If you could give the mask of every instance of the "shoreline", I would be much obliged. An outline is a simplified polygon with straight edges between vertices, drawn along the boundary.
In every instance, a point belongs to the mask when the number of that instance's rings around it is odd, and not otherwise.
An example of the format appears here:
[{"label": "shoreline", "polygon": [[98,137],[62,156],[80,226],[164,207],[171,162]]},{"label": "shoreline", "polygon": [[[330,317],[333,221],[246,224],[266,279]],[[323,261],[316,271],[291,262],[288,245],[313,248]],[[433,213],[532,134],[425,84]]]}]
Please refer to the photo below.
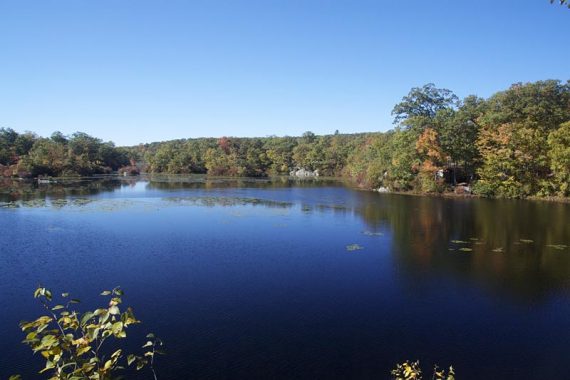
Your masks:
[{"label": "shoreline", "polygon": [[413,190],[407,191],[396,191],[380,192],[376,189],[359,185],[349,178],[338,176],[300,177],[290,176],[269,176],[261,177],[239,176],[209,176],[206,174],[178,174],[156,173],[144,173],[134,176],[124,176],[117,173],[88,176],[75,176],[47,177],[49,182],[38,182],[38,178],[0,177],[0,182],[12,181],[20,183],[25,183],[36,184],[44,186],[57,185],[65,187],[79,182],[103,180],[147,180],[152,181],[152,177],[187,179],[218,180],[224,179],[229,180],[265,180],[278,179],[320,181],[338,181],[356,190],[363,191],[372,192],[380,194],[388,194],[455,199],[476,199],[499,200],[516,200],[535,201],[570,204],[570,197],[552,196],[543,197],[537,196],[532,196],[521,198],[489,197],[485,197],[477,194],[459,194],[449,191],[438,193],[426,193]]}]

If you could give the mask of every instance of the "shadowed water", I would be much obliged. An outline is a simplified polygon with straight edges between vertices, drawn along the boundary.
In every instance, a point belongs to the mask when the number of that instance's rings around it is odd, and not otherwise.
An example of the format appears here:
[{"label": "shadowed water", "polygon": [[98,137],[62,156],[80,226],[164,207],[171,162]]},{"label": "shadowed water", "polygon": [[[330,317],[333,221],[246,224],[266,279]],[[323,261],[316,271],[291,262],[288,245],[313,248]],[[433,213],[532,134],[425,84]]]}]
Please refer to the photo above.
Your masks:
[{"label": "shadowed water", "polygon": [[[370,379],[388,378],[391,366],[406,359],[420,359],[424,367],[454,364],[461,379],[501,378],[510,379],[570,378],[567,344],[570,340],[570,205],[544,202],[437,198],[372,193],[353,190],[338,182],[322,180],[294,181],[286,179],[249,180],[189,178],[118,179],[112,178],[40,185],[21,182],[0,184],[0,337],[0,379],[17,372],[32,380],[43,361],[20,342],[23,338],[17,322],[41,315],[41,309],[31,296],[38,282],[57,292],[66,291],[83,300],[82,307],[96,307],[100,291],[119,285],[126,291],[125,304],[131,305],[144,323],[131,329],[128,340],[136,348],[150,330],[164,339],[168,354],[157,361],[159,379],[339,378]],[[127,378],[152,378],[146,373]]]}]

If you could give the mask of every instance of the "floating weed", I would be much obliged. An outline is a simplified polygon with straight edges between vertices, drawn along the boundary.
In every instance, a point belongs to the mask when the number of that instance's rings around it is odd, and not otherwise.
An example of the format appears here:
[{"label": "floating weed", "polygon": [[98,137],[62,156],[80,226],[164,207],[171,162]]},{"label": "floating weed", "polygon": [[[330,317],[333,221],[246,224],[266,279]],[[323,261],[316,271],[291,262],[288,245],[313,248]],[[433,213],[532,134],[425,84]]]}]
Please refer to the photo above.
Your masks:
[{"label": "floating weed", "polygon": [[480,240],[477,238],[471,237],[473,238],[471,238],[468,240],[475,241]]},{"label": "floating weed", "polygon": [[469,242],[468,241],[456,240],[451,240],[452,243],[457,244],[469,244]]},{"label": "floating weed", "polygon": [[73,206],[84,206],[94,201],[92,199],[84,198],[75,198],[77,199],[73,199],[72,202]]},{"label": "floating weed", "polygon": [[346,248],[347,251],[352,251],[361,250],[365,248],[363,247],[358,244],[350,244],[352,245],[347,245]]},{"label": "floating weed", "polygon": [[30,200],[22,201],[22,206],[29,208],[41,208],[46,207],[46,203],[45,199],[33,199],[35,200]]},{"label": "floating weed", "polygon": [[497,253],[501,253],[503,252],[503,248],[501,247],[497,248],[496,248],[491,251]]},{"label": "floating weed", "polygon": [[68,203],[66,199],[61,199],[55,199],[51,201],[51,203],[52,207],[59,208],[66,206]]},{"label": "floating weed", "polygon": [[520,242],[528,244],[533,243],[534,243],[534,241],[529,239],[520,239]]},{"label": "floating weed", "polygon": [[470,248],[462,247],[463,248],[459,248],[459,251],[465,252],[469,252],[474,251]]},{"label": "floating weed", "polygon": [[192,206],[205,206],[209,207],[216,206],[233,206],[250,205],[254,206],[261,205],[278,208],[282,209],[292,207],[293,204],[289,202],[275,201],[258,198],[228,197],[165,197],[161,200],[168,202]]},{"label": "floating weed", "polygon": [[383,233],[379,232],[367,231],[363,231],[362,233],[367,236],[383,236]]},{"label": "floating weed", "polygon": [[14,209],[19,207],[19,205],[15,202],[9,202],[5,203],[0,203],[0,208],[5,208]]},{"label": "floating weed", "polygon": [[559,244],[548,244],[547,247],[552,248],[559,250],[563,250],[567,248],[568,247],[567,245]]}]

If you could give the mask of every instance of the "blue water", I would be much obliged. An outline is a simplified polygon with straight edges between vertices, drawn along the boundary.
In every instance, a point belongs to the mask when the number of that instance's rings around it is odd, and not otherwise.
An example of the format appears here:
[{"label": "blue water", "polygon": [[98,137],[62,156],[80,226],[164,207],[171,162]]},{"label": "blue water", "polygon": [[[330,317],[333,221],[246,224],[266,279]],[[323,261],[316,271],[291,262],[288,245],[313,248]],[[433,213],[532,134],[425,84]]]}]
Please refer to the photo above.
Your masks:
[{"label": "blue water", "polygon": [[[570,378],[570,364],[567,360],[570,337],[570,247],[570,224],[570,205],[543,202],[452,199],[378,194],[354,190],[335,182],[214,181],[185,183],[142,180],[87,190],[35,191],[32,196],[5,196],[0,211],[0,355],[0,379],[17,372],[27,379],[41,378],[42,359],[22,344],[18,321],[38,317],[43,311],[31,295],[39,283],[58,293],[66,290],[82,300],[81,309],[100,305],[100,291],[120,285],[125,290],[124,304],[132,306],[143,323],[129,330],[130,347],[136,350],[147,332],[155,332],[165,342],[167,355],[157,358],[158,379],[372,379],[387,378],[395,363],[418,358],[427,373],[434,364],[456,367],[460,379],[523,379]],[[152,378],[148,371],[127,378]],[[354,243],[363,249],[347,250]]]}]

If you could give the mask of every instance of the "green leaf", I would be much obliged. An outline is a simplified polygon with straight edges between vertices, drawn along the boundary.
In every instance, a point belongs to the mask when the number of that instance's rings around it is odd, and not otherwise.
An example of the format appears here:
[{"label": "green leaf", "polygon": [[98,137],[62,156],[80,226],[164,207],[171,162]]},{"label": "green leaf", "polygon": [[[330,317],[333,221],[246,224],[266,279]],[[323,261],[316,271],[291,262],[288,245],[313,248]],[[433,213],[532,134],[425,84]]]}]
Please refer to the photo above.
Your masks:
[{"label": "green leaf", "polygon": [[91,349],[91,347],[89,346],[81,346],[77,351],[77,356],[80,356],[90,351]]},{"label": "green leaf", "polygon": [[55,364],[52,362],[47,360],[45,368],[40,371],[39,372],[39,373],[43,373],[51,369],[55,368]]},{"label": "green leaf", "polygon": [[62,305],[57,305],[55,306],[50,310],[54,311],[66,308]]},{"label": "green leaf", "polygon": [[80,323],[81,326],[84,326],[90,319],[94,317],[94,313],[90,312],[86,312],[86,314],[85,312],[81,318]]},{"label": "green leaf", "polygon": [[147,363],[147,361],[143,359],[139,359],[137,362],[136,369],[139,370],[143,368],[144,368],[144,367]]},{"label": "green leaf", "polygon": [[111,328],[112,332],[116,335],[120,333],[123,329],[123,322],[119,321],[114,323],[113,324]]},{"label": "green leaf", "polygon": [[127,359],[127,363],[129,366],[138,358],[135,355],[131,354],[129,355],[128,355]]},{"label": "green leaf", "polygon": [[116,360],[121,355],[122,351],[123,350],[119,349],[115,351],[111,356],[112,358]]},{"label": "green leaf", "polygon": [[112,291],[102,291],[104,292],[100,293],[100,295],[105,296],[113,294],[110,292]]}]

